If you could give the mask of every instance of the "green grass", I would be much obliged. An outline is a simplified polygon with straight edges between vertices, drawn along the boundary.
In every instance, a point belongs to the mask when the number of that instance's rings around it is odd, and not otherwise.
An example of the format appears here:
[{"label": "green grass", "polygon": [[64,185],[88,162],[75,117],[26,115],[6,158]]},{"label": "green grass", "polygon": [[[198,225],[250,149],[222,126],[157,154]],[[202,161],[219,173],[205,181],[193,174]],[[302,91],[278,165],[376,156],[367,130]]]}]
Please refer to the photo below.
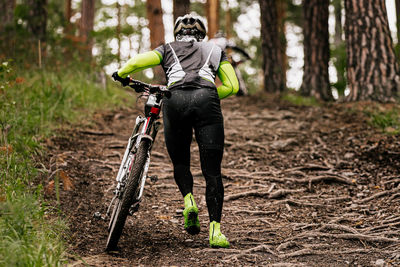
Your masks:
[{"label": "green grass", "polygon": [[90,73],[77,70],[65,70],[57,72],[50,70],[12,70],[9,64],[1,64],[0,69],[0,207],[0,266],[60,266],[66,263],[64,234],[67,228],[66,223],[60,219],[59,213],[56,208],[49,206],[43,199],[42,185],[33,182],[39,180],[40,170],[36,168],[38,155],[42,154],[41,140],[54,133],[55,129],[66,123],[76,123],[84,119],[90,118],[91,113],[99,109],[110,109],[122,105],[126,99],[132,101],[118,86],[111,83],[105,89],[96,83],[96,72]]},{"label": "green grass", "polygon": [[313,107],[319,106],[319,105],[318,101],[314,98],[310,97],[306,97],[299,95],[295,93],[287,92],[289,93],[285,93],[282,97],[282,99],[294,105],[299,106],[315,106]]},{"label": "green grass", "polygon": [[398,107],[393,107],[387,110],[378,109],[368,110],[364,111],[365,113],[369,118],[369,123],[373,126],[380,129],[384,132],[388,134],[400,134],[400,108]]}]

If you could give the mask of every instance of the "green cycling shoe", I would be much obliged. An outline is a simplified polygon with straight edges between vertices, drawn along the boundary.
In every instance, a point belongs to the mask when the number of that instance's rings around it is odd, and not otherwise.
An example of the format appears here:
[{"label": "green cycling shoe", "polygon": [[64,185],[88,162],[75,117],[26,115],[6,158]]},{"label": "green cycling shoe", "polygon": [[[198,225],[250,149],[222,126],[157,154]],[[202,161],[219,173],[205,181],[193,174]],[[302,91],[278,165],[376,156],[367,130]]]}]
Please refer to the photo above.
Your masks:
[{"label": "green cycling shoe", "polygon": [[215,248],[229,248],[230,244],[225,236],[225,235],[222,234],[220,230],[220,223],[218,223],[215,221],[214,221],[210,223],[210,227],[209,240],[210,247]]},{"label": "green cycling shoe", "polygon": [[198,209],[193,196],[190,192],[184,197],[184,201],[185,209],[183,210],[184,222],[184,228],[189,234],[194,235],[199,233],[200,231],[200,225],[198,215]]}]

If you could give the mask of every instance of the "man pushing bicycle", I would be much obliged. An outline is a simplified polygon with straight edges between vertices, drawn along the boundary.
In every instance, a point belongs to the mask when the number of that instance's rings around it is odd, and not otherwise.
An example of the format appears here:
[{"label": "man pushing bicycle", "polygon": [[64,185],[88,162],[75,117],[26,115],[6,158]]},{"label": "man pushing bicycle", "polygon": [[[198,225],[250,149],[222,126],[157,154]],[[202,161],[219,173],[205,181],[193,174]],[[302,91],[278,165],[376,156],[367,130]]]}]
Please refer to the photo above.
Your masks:
[{"label": "man pushing bicycle", "polygon": [[[192,139],[193,129],[199,147],[201,168],[206,181],[206,200],[210,219],[209,236],[209,243],[211,247],[229,247],[229,243],[226,237],[221,233],[220,226],[224,195],[224,189],[221,174],[221,166],[224,144],[224,133],[223,118],[220,105],[220,99],[236,94],[239,88],[238,81],[233,68],[221,48],[210,42],[202,42],[206,34],[205,25],[199,17],[188,14],[182,17],[177,18],[174,28],[174,34],[176,41],[159,46],[155,50],[136,55],[126,63],[123,67],[113,74],[113,78],[125,85],[129,84],[128,74],[137,72],[150,67],[161,65],[165,72],[167,80],[167,87],[171,93],[171,97],[165,100],[162,108],[165,140],[168,152],[174,168],[174,178],[184,199],[184,228],[191,235],[200,233],[200,226],[197,206],[193,196],[193,177],[190,171],[190,147]],[[217,88],[214,82],[217,74],[223,84]]]}]

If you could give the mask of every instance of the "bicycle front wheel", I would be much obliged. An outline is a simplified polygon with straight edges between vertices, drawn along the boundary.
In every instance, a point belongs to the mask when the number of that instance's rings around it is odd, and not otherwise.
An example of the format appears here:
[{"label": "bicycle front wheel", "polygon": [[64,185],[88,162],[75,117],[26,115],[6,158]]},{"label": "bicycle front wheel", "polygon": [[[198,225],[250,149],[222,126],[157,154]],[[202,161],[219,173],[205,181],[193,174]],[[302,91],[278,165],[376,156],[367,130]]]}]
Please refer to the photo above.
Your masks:
[{"label": "bicycle front wheel", "polygon": [[129,174],[124,192],[122,197],[120,201],[118,201],[110,221],[109,233],[106,246],[106,251],[114,250],[117,246],[119,240],[122,233],[125,222],[127,217],[129,213],[129,210],[139,189],[139,182],[144,170],[144,167],[148,156],[148,152],[150,147],[150,140],[146,139],[142,139],[137,150],[132,168]]}]

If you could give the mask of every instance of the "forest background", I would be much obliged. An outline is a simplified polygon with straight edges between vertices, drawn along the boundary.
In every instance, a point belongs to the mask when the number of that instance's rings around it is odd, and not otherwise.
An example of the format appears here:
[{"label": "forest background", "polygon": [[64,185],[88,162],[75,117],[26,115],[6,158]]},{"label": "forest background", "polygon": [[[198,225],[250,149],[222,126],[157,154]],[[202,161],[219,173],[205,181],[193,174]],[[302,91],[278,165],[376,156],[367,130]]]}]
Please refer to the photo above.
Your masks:
[{"label": "forest background", "polygon": [[[45,174],[48,180],[55,179],[53,185],[58,190],[58,179],[68,185],[68,177],[61,172],[50,173],[40,161],[45,155],[41,143],[63,125],[85,120],[97,109],[110,109],[135,103],[130,96],[110,81],[109,74],[134,55],[154,48],[162,43],[173,40],[172,31],[173,21],[177,16],[192,12],[207,18],[209,39],[220,29],[239,46],[248,51],[252,59],[239,66],[251,93],[273,93],[300,104],[312,104],[320,101],[343,102],[365,101],[398,103],[399,83],[399,30],[389,28],[388,13],[399,17],[400,1],[388,1],[389,13],[384,1],[333,0],[329,1],[305,0],[236,0],[177,0],[171,1],[149,0],[80,0],[22,0],[4,1],[0,3],[0,124],[1,129],[0,148],[0,264],[6,266],[20,263],[37,266],[62,264],[65,260],[65,230],[67,226],[57,207],[46,205],[40,180]],[[374,125],[391,134],[399,134],[399,111],[396,103],[389,109],[378,108],[366,110]],[[154,73],[150,70],[134,75],[138,80],[153,81]],[[230,51],[234,59],[240,57]]]}]

